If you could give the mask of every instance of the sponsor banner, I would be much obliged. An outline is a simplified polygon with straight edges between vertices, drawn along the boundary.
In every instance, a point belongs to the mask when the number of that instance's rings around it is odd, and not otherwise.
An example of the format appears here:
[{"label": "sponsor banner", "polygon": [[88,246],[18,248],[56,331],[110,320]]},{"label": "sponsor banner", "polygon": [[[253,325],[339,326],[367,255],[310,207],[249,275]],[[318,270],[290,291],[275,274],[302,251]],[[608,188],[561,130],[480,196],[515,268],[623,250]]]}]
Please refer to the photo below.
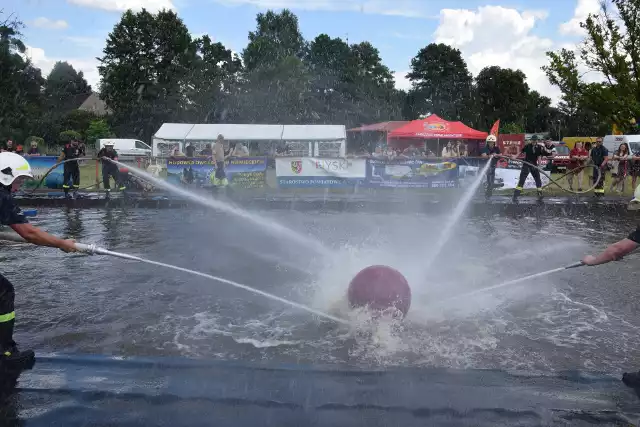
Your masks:
[{"label": "sponsor banner", "polygon": [[366,159],[323,158],[306,157],[304,158],[276,158],[276,173],[278,177],[322,177],[363,179],[366,175]]},{"label": "sponsor banner", "polygon": [[[177,184],[194,184],[197,186],[212,186],[211,178],[215,173],[215,164],[213,160],[209,158],[171,158],[167,160],[167,181]],[[245,158],[239,158],[229,159],[225,161],[225,173],[230,185],[245,188],[258,188],[265,187],[267,159],[266,157],[247,157]]]},{"label": "sponsor banner", "polygon": [[[522,163],[516,161],[511,159],[505,159],[501,158],[497,163],[494,184],[496,189],[514,189],[517,185],[521,171]],[[487,160],[482,159],[478,159],[477,166],[459,165],[460,173],[460,186],[465,187],[471,185],[479,172],[484,166]],[[523,187],[525,189],[536,189],[534,178],[529,174]],[[549,184],[549,179],[541,173],[541,181],[543,186]],[[540,159],[540,167],[547,163],[545,159]],[[486,186],[486,179],[484,184]]]},{"label": "sponsor banner", "polygon": [[[57,156],[24,156],[30,165],[33,173],[34,179],[25,181],[23,188],[26,189],[30,189],[35,188],[43,177],[57,162]],[[45,179],[40,188],[61,189],[63,184],[63,165],[60,165],[48,174]]]},{"label": "sponsor banner", "polygon": [[452,188],[458,186],[459,174],[459,170],[458,165],[454,162],[435,162],[423,159],[399,159],[393,160],[369,159],[367,163],[367,168],[366,185],[370,187],[407,188]]},{"label": "sponsor banner", "polygon": [[348,187],[363,184],[366,176],[367,159],[319,158],[311,158],[276,158],[276,173],[279,187],[320,187],[324,188],[333,187]]}]

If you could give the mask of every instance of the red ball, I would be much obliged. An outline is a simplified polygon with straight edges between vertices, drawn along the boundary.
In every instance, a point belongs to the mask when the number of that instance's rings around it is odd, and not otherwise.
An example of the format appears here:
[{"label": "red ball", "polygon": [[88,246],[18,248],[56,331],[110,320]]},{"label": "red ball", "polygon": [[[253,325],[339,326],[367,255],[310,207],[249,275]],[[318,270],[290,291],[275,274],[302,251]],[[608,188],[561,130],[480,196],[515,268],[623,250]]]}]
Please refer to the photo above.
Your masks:
[{"label": "red ball", "polygon": [[407,315],[411,302],[411,291],[407,281],[401,273],[391,267],[380,265],[374,265],[361,270],[352,280],[348,289],[348,297],[349,303],[352,308],[368,306],[371,309],[378,311],[383,311],[391,308],[395,308],[401,313],[403,317]]}]

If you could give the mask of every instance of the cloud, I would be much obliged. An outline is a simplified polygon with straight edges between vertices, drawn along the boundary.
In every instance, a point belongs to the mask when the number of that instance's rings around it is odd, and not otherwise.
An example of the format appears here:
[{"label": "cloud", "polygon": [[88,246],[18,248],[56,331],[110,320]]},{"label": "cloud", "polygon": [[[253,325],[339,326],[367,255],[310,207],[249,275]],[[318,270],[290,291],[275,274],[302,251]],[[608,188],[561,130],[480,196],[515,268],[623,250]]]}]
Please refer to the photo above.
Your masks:
[{"label": "cloud", "polygon": [[409,73],[409,69],[404,71],[394,72],[393,75],[395,82],[395,88],[401,90],[407,91],[411,88],[411,84],[410,80],[405,77]]},{"label": "cloud", "polygon": [[156,12],[163,9],[167,9],[176,10],[172,0],[67,0],[68,3],[84,7],[94,8],[108,11],[121,12],[131,9],[135,11],[138,11],[144,8],[151,12]]},{"label": "cloud", "polygon": [[569,35],[580,36],[584,35],[584,30],[580,27],[580,23],[585,21],[589,14],[594,14],[600,12],[600,0],[577,0],[577,4],[572,19],[561,24],[559,28],[559,32],[564,35]]},{"label": "cloud", "polygon": [[229,6],[249,5],[264,9],[279,9],[286,8],[294,10],[333,11],[346,11],[370,14],[437,19],[433,15],[433,8],[429,7],[427,0],[397,0],[393,1],[387,0],[213,0],[218,3]]},{"label": "cloud", "polygon": [[38,28],[51,29],[55,30],[64,29],[68,28],[68,23],[63,20],[51,20],[45,17],[39,17],[31,22],[31,25]]},{"label": "cloud", "polygon": [[100,79],[98,71],[98,61],[94,58],[52,58],[48,57],[43,49],[26,45],[27,48],[25,56],[31,59],[33,65],[41,69],[43,76],[47,76],[51,71],[56,62],[61,61],[65,61],[69,63],[78,71],[82,71],[86,80],[92,87],[94,91],[98,89],[98,84]]},{"label": "cloud", "polygon": [[552,40],[535,36],[532,32],[537,22],[548,14],[538,11],[519,11],[515,9],[498,6],[483,6],[476,10],[456,9],[443,9],[440,13],[440,21],[435,33],[435,42],[448,44],[459,49],[467,63],[470,71],[476,76],[484,67],[495,65],[505,68],[519,69],[526,74],[528,86],[542,94],[551,98],[554,102],[559,99],[560,93],[558,89],[550,84],[541,67],[547,64],[546,52],[556,48]]}]

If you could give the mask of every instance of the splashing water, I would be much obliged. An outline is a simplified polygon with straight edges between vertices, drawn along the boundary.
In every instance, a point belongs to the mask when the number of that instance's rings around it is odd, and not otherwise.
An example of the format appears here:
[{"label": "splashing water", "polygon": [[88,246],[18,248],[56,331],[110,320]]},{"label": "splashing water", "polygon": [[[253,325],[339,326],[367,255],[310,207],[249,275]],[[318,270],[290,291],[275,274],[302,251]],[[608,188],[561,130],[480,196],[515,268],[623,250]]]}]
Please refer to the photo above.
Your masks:
[{"label": "splashing water", "polygon": [[425,264],[425,270],[428,270],[433,262],[438,256],[447,242],[449,241],[452,231],[459,221],[483,180],[491,163],[490,159],[480,171],[470,187],[467,189],[458,203],[451,216],[449,221],[444,228],[439,239],[436,244],[432,253],[432,254]]},{"label": "splashing water", "polygon": [[279,237],[285,237],[326,257],[330,256],[333,254],[320,243],[295,231],[281,225],[276,222],[250,213],[244,210],[219,200],[198,195],[162,180],[157,178],[143,170],[121,163],[117,161],[108,159],[119,166],[124,167],[148,181],[153,183],[158,187],[165,189],[207,207],[228,213],[250,221],[275,235]]}]

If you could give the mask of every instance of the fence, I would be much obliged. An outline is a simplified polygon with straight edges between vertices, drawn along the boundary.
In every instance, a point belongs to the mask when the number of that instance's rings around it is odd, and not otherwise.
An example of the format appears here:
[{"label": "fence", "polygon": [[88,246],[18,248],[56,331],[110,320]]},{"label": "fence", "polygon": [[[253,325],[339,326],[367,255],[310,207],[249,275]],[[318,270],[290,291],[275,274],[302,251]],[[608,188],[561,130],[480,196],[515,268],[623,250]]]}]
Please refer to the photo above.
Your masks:
[{"label": "fence", "polygon": [[[472,182],[489,159],[483,158],[429,159],[421,158],[384,159],[366,158],[299,157],[276,157],[275,162],[276,187],[285,189],[296,188],[345,188],[357,186],[371,188],[462,188]],[[216,170],[215,162],[210,158],[180,158],[154,158],[156,164],[162,163],[166,170],[166,179],[173,184],[185,184],[201,187],[211,186]],[[267,186],[267,169],[272,159],[265,157],[231,158],[225,162],[225,174],[231,186],[242,188],[261,188]],[[43,184],[45,188],[62,188],[63,165],[49,171],[56,164],[57,156],[25,156],[31,165],[36,180],[27,185],[34,186],[49,172]],[[520,174],[521,164],[513,160],[499,159],[496,170],[496,187],[515,188]],[[528,177],[524,188],[535,188],[532,177]],[[99,162],[95,161],[96,182],[100,179]],[[543,184],[549,180],[543,176]]]}]

